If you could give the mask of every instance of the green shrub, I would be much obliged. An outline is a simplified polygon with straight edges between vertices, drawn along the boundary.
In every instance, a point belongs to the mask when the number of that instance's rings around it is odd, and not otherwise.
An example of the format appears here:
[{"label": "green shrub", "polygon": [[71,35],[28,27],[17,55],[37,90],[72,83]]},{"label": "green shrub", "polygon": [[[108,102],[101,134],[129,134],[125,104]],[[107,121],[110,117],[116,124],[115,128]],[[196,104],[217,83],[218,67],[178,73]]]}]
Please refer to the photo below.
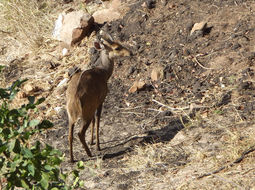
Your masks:
[{"label": "green shrub", "polygon": [[[72,171],[68,174],[64,174],[60,169],[60,165],[63,160],[63,153],[47,144],[42,143],[38,140],[31,143],[31,139],[33,135],[53,126],[51,122],[47,120],[40,121],[36,119],[30,119],[29,114],[32,110],[36,111],[36,106],[44,101],[44,97],[36,101],[34,97],[28,97],[29,103],[21,106],[20,108],[14,109],[10,109],[9,106],[19,89],[20,85],[27,80],[18,80],[9,88],[0,88],[0,164],[0,179],[5,178],[7,182],[3,185],[5,189],[13,189],[16,187],[21,187],[27,189],[71,189],[83,183],[79,179],[79,170]],[[70,173],[74,174],[72,180],[72,186],[65,185]],[[78,163],[78,166],[82,167],[82,163]]]}]

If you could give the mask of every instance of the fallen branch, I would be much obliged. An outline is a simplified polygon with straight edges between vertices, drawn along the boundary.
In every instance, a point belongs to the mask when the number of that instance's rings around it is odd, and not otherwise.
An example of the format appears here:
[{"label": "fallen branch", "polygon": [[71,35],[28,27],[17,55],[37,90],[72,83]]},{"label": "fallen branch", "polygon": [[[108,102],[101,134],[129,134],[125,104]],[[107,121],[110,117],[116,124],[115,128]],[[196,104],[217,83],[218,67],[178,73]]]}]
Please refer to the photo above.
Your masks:
[{"label": "fallen branch", "polygon": [[197,59],[197,57],[194,57],[193,59],[198,65],[204,69],[209,70],[215,69],[213,68],[209,68],[202,65]]},{"label": "fallen branch", "polygon": [[164,104],[154,99],[152,99],[152,101],[162,106],[167,108],[172,111],[177,111],[177,110],[181,111],[185,110],[190,109],[190,106],[185,107],[181,108],[174,108]]},{"label": "fallen branch", "polygon": [[247,150],[242,153],[242,155],[233,162],[228,165],[220,167],[220,168],[212,172],[206,173],[197,177],[197,179],[200,179],[204,177],[210,176],[214,174],[218,173],[223,170],[227,168],[231,167],[238,163],[239,163],[244,159],[246,155],[254,151],[255,151],[255,145],[253,146]]},{"label": "fallen branch", "polygon": [[213,175],[215,177],[219,179],[219,180],[224,182],[227,183],[231,184],[232,186],[236,186],[237,187],[241,190],[243,190],[245,189],[236,183],[221,176]]}]

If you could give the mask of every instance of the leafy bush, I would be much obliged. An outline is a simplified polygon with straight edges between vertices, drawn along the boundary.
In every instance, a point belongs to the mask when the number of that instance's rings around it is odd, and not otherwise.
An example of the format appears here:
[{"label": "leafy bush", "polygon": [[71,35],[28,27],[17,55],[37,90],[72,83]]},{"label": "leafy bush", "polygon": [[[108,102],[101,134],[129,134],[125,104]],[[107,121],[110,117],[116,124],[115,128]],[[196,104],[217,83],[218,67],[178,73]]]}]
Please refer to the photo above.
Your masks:
[{"label": "leafy bush", "polygon": [[[74,177],[72,186],[65,185],[69,175],[70,174],[64,174],[59,167],[63,159],[63,155],[59,150],[55,149],[48,144],[44,144],[39,141],[31,142],[31,139],[33,135],[53,126],[51,122],[47,120],[40,121],[36,119],[30,119],[29,114],[32,110],[36,111],[36,106],[44,101],[44,97],[36,101],[34,97],[28,97],[29,103],[21,106],[20,108],[14,109],[10,109],[9,106],[15,95],[18,91],[21,84],[27,80],[18,80],[8,89],[0,88],[0,155],[0,179],[6,179],[5,189],[13,189],[16,187],[21,187],[27,189],[71,189],[83,183],[79,181],[79,171],[75,170],[71,172]],[[78,163],[78,166],[82,167],[82,163]]]}]

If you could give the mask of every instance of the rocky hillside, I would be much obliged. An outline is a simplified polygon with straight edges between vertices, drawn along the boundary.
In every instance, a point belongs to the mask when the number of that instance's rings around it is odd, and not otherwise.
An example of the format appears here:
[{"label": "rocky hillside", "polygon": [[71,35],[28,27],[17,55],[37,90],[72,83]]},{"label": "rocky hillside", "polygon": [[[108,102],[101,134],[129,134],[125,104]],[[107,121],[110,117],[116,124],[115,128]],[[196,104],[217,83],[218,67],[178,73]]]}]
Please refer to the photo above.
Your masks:
[{"label": "rocky hillside", "polygon": [[[96,1],[50,1],[45,0],[34,3],[23,3],[22,9],[33,9],[34,14],[24,11],[21,17],[10,17],[13,13],[4,2],[0,33],[0,58],[1,64],[7,66],[3,71],[0,85],[5,86],[20,78],[29,78],[28,82],[24,85],[15,102],[16,105],[25,102],[27,96],[46,97],[46,101],[39,110],[37,117],[46,118],[54,122],[54,128],[37,137],[66,153],[66,162],[62,165],[64,171],[75,166],[69,162],[67,115],[65,108],[65,92],[67,84],[62,82],[68,79],[68,71],[75,66],[85,70],[89,63],[92,67],[98,53],[93,48],[93,42],[99,29],[106,31],[116,40],[132,51],[133,56],[115,60],[115,70],[109,82],[110,91],[106,99],[102,113],[100,135],[102,151],[98,152],[94,146],[90,146],[93,156],[92,160],[88,158],[78,138],[79,122],[75,128],[74,155],[77,160],[83,160],[86,168],[81,175],[85,182],[85,189],[255,189],[255,122],[254,118],[255,110],[255,51],[254,47],[255,41],[255,2],[239,0],[222,1],[218,0],[126,0]],[[59,13],[70,9],[87,11],[91,14],[104,9],[117,10],[120,17],[116,21],[114,15],[106,24],[99,24],[97,29],[79,43],[69,49],[63,57],[61,43],[52,39],[51,33]],[[90,134],[88,129],[87,140]]]}]

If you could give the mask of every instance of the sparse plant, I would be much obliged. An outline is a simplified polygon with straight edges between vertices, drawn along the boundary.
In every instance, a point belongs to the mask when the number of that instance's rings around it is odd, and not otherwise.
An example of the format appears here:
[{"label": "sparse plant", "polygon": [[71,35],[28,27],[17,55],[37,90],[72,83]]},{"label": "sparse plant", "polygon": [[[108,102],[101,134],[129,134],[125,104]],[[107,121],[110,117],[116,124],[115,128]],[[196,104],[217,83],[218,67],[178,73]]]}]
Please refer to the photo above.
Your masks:
[{"label": "sparse plant", "polygon": [[[15,187],[21,187],[25,189],[71,189],[84,184],[79,178],[79,170],[74,170],[69,173],[63,173],[59,167],[63,159],[63,154],[58,150],[47,144],[42,143],[39,140],[31,142],[33,135],[53,126],[51,122],[47,120],[43,120],[31,119],[29,113],[36,110],[37,105],[41,104],[45,98],[41,98],[35,101],[35,97],[28,97],[29,103],[23,105],[19,108],[15,109],[10,109],[10,104],[18,91],[21,84],[27,80],[18,80],[12,84],[12,86],[8,88],[0,88],[0,168],[0,178],[6,181],[3,185],[0,184],[5,189],[15,189]],[[71,179],[73,185],[69,186],[65,182],[70,179],[70,174],[74,177]],[[82,162],[78,162],[78,169],[82,169]]]},{"label": "sparse plant", "polygon": [[16,0],[2,0],[0,3],[0,21],[1,32],[7,36],[8,40],[12,40],[16,44],[16,48],[24,49],[33,47],[33,49],[38,49],[45,44],[45,40],[50,37],[53,26],[53,14],[50,14],[53,9],[52,8],[55,3],[47,0],[40,1],[36,1],[22,0],[24,1]]}]

